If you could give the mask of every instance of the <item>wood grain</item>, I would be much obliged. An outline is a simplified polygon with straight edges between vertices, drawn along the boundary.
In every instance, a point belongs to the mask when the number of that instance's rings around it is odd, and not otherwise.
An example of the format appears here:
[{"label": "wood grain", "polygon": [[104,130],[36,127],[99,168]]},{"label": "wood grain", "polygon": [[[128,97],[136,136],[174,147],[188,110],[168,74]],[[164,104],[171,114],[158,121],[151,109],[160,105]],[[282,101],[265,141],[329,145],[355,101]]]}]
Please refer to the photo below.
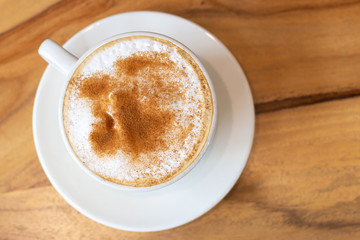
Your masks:
[{"label": "wood grain", "polygon": [[5,60],[10,63],[19,59],[25,54],[22,49],[15,47],[21,45],[34,57],[38,58],[35,51],[44,38],[50,37],[59,42],[63,43],[79,30],[91,23],[104,17],[124,11],[143,10],[153,10],[169,12],[185,17],[197,23],[211,31],[225,43],[243,66],[253,90],[258,112],[267,111],[304,103],[327,100],[342,97],[360,95],[359,71],[360,63],[359,37],[360,31],[356,23],[360,21],[360,5],[358,1],[320,1],[316,3],[312,1],[295,1],[291,3],[287,1],[281,1],[277,4],[271,4],[264,1],[182,1],[167,3],[160,1],[129,1],[63,1],[51,7],[11,30],[0,35],[0,47],[4,50],[0,57],[0,64]]},{"label": "wood grain", "polygon": [[3,193],[0,199],[0,235],[8,239],[77,239],[81,238],[92,239],[119,237],[129,239],[290,239],[358,239],[360,235],[360,167],[359,163],[360,151],[360,116],[358,112],[360,108],[360,97],[336,101],[257,115],[257,128],[253,150],[245,170],[240,179],[227,197],[209,213],[187,225],[171,230],[155,233],[134,233],[114,230],[89,220],[74,210],[49,186],[32,188]]},{"label": "wood grain", "polygon": [[[360,239],[360,233],[360,74],[360,1],[350,0],[303,0],[285,1],[246,0],[238,1],[226,0],[170,1],[160,0],[118,1],[42,0],[37,2],[0,0],[0,211],[0,239],[119,239],[322,239]],[[63,43],[81,29],[95,21],[114,14],[138,10],[151,10],[172,13],[188,19],[206,28],[224,42],[241,64],[247,76],[253,92],[257,115],[256,131],[253,149],[245,171],[232,191],[221,203],[208,213],[191,223],[175,229],[156,233],[136,233],[114,230],[88,219],[70,207],[52,187],[40,166],[33,143],[31,120],[34,96],[46,63],[37,55],[37,48],[44,39],[48,38]]]},{"label": "wood grain", "polygon": [[60,0],[37,0],[37,1],[19,0],[15,1],[17,2],[5,0],[0,0],[0,9],[3,9],[0,16],[0,32],[4,32],[22,23],[37,14],[43,11],[52,5],[53,5]]}]

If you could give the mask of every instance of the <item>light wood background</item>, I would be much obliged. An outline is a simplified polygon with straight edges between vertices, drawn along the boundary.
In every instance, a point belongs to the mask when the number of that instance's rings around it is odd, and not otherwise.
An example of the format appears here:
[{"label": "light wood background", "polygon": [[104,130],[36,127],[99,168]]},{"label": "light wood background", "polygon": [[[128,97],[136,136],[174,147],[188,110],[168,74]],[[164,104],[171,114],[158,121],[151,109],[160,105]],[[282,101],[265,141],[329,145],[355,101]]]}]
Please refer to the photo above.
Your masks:
[{"label": "light wood background", "polygon": [[[271,0],[178,0],[174,1],[152,0],[93,1],[71,0],[60,1],[56,0],[0,0],[0,239],[293,239],[360,239],[360,1],[350,0]],[[195,22],[209,30],[225,43],[241,64],[248,78],[256,105],[256,131],[254,145],[247,165],[240,179],[227,197],[213,209],[195,221],[175,229],[153,233],[136,233],[111,229],[86,218],[68,205],[50,184],[40,165],[34,146],[32,134],[32,110],[35,93],[46,64],[36,53],[40,43],[48,37],[62,44],[78,31],[95,21],[114,14],[135,10],[154,10],[175,14]]]}]

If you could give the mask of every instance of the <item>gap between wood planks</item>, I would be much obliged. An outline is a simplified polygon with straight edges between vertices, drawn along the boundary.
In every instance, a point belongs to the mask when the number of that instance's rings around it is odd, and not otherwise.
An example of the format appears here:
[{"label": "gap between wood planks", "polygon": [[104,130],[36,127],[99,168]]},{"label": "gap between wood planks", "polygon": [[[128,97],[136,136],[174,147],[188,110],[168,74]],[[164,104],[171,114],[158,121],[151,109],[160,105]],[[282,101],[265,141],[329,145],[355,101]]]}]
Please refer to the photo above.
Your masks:
[{"label": "gap between wood planks", "polygon": [[302,106],[319,103],[329,101],[333,101],[360,96],[360,89],[356,89],[343,92],[336,92],[322,93],[305,96],[302,96],[290,98],[263,103],[259,103],[255,104],[255,110],[256,114],[271,112],[284,109]]}]

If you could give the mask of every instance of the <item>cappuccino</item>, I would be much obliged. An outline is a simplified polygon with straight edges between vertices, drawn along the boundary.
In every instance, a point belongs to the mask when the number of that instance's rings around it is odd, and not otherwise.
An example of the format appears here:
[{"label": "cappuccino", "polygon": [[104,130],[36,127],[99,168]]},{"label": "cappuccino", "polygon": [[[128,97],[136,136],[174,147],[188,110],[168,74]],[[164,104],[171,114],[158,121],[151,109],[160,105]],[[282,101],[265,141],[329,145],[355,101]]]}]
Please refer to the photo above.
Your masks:
[{"label": "cappuccino", "polygon": [[122,185],[136,187],[149,187],[169,181],[178,175],[191,165],[198,156],[207,140],[212,123],[213,109],[212,95],[206,78],[195,60],[183,49],[167,40],[150,36],[132,36],[118,39],[105,44],[94,51],[78,66],[70,80],[66,90],[63,106],[63,120],[65,132],[72,149],[82,163],[93,172],[104,179]]}]

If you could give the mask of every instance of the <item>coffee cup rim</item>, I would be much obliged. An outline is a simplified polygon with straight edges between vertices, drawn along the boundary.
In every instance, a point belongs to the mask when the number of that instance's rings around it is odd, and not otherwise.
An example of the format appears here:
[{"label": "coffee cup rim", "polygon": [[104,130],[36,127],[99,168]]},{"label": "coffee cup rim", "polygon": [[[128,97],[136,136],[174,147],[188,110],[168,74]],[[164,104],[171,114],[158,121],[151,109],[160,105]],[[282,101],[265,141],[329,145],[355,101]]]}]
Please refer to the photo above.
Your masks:
[{"label": "coffee cup rim", "polygon": [[[115,35],[96,44],[89,49],[79,58],[66,76],[66,80],[64,86],[60,95],[60,99],[58,109],[58,119],[62,138],[67,150],[71,156],[71,157],[89,176],[110,187],[120,190],[142,192],[156,190],[170,185],[178,181],[190,172],[198,163],[202,159],[213,139],[215,134],[217,123],[217,101],[214,87],[211,78],[203,65],[199,59],[187,46],[175,39],[165,35],[158,33],[146,31],[133,31]],[[122,185],[118,183],[114,183],[99,176],[89,169],[79,158],[74,151],[67,137],[63,120],[63,106],[66,90],[71,78],[78,67],[82,62],[98,48],[110,42],[123,38],[133,36],[148,36],[155,37],[169,41],[182,49],[189,54],[199,67],[201,70],[205,77],[211,93],[213,109],[210,130],[207,136],[207,139],[200,152],[193,162],[184,170],[168,181],[156,185],[145,187],[138,187]]]}]

